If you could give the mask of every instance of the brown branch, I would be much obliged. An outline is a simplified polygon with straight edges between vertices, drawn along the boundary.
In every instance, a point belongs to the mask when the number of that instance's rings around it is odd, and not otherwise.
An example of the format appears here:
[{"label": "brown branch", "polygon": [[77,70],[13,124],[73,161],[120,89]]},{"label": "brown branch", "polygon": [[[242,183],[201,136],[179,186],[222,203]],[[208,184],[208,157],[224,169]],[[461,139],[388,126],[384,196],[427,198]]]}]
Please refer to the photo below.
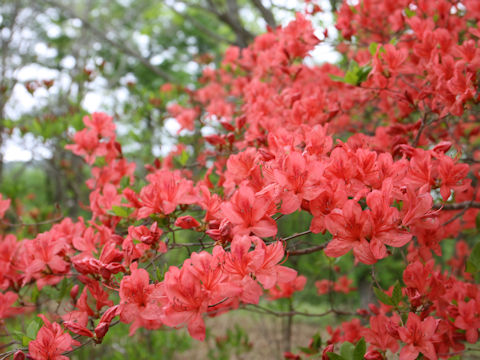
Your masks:
[{"label": "brown branch", "polygon": [[475,208],[480,209],[480,202],[476,201],[466,201],[464,202],[455,203],[443,204],[435,204],[433,205],[433,209],[440,210],[438,209],[447,210],[460,210],[464,209]]},{"label": "brown branch", "polygon": [[277,27],[277,25],[273,14],[272,11],[264,6],[261,0],[251,0],[253,4],[259,11],[266,22],[273,29]]},{"label": "brown branch", "polygon": [[[329,309],[329,310],[322,313],[311,313],[296,311],[280,312],[269,309],[259,305],[251,304],[247,305],[255,309],[262,310],[257,312],[276,316],[281,317],[300,316],[319,317],[323,317],[330,314],[345,315],[356,315],[356,313],[347,312],[333,309]],[[252,311],[252,309],[246,306],[242,309],[244,309],[248,311]]]},{"label": "brown branch", "polygon": [[280,239],[280,241],[287,241],[301,236],[306,235],[311,233],[311,230],[306,230],[306,231],[294,234],[290,236],[283,238]]},{"label": "brown branch", "polygon": [[421,125],[414,140],[412,144],[412,147],[416,148],[418,145],[421,135],[427,124],[427,113],[425,113],[421,121]]},{"label": "brown branch", "polygon": [[319,251],[324,250],[325,248],[328,244],[328,242],[315,246],[303,249],[297,250],[287,251],[288,256],[294,256],[310,254]]}]

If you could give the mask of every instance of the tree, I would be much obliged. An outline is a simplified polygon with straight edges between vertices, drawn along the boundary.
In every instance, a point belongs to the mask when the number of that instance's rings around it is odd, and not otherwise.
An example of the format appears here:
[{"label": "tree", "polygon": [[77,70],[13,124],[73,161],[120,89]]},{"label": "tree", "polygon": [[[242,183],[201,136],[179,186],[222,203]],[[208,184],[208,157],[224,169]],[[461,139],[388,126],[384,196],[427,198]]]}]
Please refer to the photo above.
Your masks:
[{"label": "tree", "polygon": [[[436,359],[475,352],[469,345],[478,342],[480,289],[476,281],[480,267],[477,218],[480,207],[477,191],[478,97],[478,49],[480,10],[476,1],[380,1],[341,5],[337,15],[337,27],[341,34],[339,47],[348,68],[327,64],[308,66],[304,59],[328,34],[318,37],[309,18],[319,8],[310,6],[291,23],[259,36],[248,47],[230,46],[218,68],[205,67],[197,89],[187,89],[168,109],[184,133],[197,134],[196,143],[183,143],[181,138],[169,155],[146,165],[147,176],[135,173],[135,164],[123,155],[112,116],[97,112],[82,118],[84,128],[76,132],[68,150],[81,157],[91,168],[88,215],[78,220],[67,218],[31,239],[13,235],[18,224],[3,223],[10,233],[1,239],[3,265],[0,269],[1,319],[22,317],[32,306],[42,319],[20,333],[22,345],[13,337],[3,353],[21,358],[26,352],[35,359],[61,358],[89,343],[101,343],[115,324],[128,324],[131,336],[140,329],[186,328],[192,338],[203,341],[206,335],[205,319],[243,308],[287,319],[284,339],[285,357],[297,359],[314,355],[327,359],[386,359],[397,353],[400,359]],[[301,316],[333,319],[340,323],[326,328],[329,338],[323,347],[324,332],[313,336],[308,346],[291,353],[292,318]],[[377,300],[356,311],[345,297],[343,302],[334,301],[335,294],[354,292],[353,278],[368,274]],[[308,291],[314,284],[327,309],[320,312],[300,310],[302,290]],[[286,299],[286,311],[264,305],[260,298],[266,294],[270,300]],[[0,200],[0,216],[9,215],[10,199]],[[311,264],[319,260],[329,271],[311,273]],[[169,85],[161,88],[166,97],[176,97],[178,89]],[[294,230],[284,234],[283,222],[293,219]],[[55,312],[43,302],[51,299],[58,305]],[[384,274],[390,265],[397,266],[394,274]]]}]

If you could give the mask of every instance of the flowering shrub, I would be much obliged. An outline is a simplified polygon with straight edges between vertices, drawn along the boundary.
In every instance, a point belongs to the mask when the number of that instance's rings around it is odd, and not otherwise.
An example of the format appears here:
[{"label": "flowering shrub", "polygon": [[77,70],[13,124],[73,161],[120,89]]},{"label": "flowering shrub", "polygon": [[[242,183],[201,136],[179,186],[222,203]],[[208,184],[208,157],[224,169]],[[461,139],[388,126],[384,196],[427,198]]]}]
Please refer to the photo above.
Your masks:
[{"label": "flowering shrub", "polygon": [[[193,168],[175,168],[173,158],[190,150],[181,144],[167,158],[147,166],[146,182],[134,175],[135,165],[123,157],[112,117],[98,112],[84,118],[85,129],[77,132],[68,148],[91,165],[89,218],[65,219],[32,239],[17,238],[13,231],[0,237],[0,320],[40,311],[43,322],[30,341],[7,353],[18,359],[60,359],[85,342],[101,343],[111,327],[119,321],[129,325],[131,335],[139,328],[185,327],[194,339],[205,340],[205,316],[214,316],[258,302],[266,292],[270,300],[288,297],[305,288],[306,277],[284,264],[285,258],[323,252],[328,257],[339,258],[352,251],[356,267],[368,267],[396,253],[404,253],[403,276],[385,290],[374,286],[378,301],[347,315],[351,317],[337,328],[329,327],[326,347],[317,336],[298,354],[286,353],[285,357],[298,359],[318,354],[324,359],[383,359],[397,353],[401,360],[448,358],[462,353],[477,341],[480,324],[480,287],[474,282],[480,266],[480,245],[470,249],[466,239],[478,239],[476,220],[480,207],[478,184],[480,166],[477,73],[480,69],[480,6],[476,0],[365,0],[341,5],[336,25],[344,40],[338,46],[348,64],[348,70],[329,64],[310,66],[302,62],[320,41],[306,15],[298,14],[292,23],[259,36],[247,49],[229,48],[219,69],[207,69],[202,79],[203,88],[188,92],[189,103],[168,107],[183,129],[195,131],[205,127],[216,130],[205,136]],[[278,236],[278,219],[300,211],[312,215],[310,227],[284,237]],[[167,252],[195,246],[201,248],[181,264],[171,264],[160,277],[150,272]],[[70,292],[70,299],[53,309],[40,306],[34,299],[47,286],[58,286]],[[319,294],[357,291],[346,275],[335,282],[327,278],[316,283]],[[325,234],[329,240],[301,249],[289,247],[290,241],[309,233]],[[448,261],[449,269],[443,270],[436,262],[442,255],[442,240],[456,238],[456,255]],[[198,243],[188,244],[175,241],[178,230],[198,233]],[[0,197],[0,216],[9,211],[10,201]]]}]

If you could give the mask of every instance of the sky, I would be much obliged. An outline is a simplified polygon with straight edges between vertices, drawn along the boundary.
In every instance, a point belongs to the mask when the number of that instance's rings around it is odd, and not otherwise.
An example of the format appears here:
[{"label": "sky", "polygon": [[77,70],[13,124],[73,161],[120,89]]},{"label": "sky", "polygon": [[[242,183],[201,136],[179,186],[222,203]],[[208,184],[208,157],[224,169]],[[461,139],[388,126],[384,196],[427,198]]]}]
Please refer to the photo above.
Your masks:
[{"label": "sky", "polygon": [[[40,105],[47,103],[49,93],[54,94],[69,85],[70,79],[66,76],[56,71],[33,64],[22,68],[16,75],[19,83],[36,80],[55,79],[55,84],[48,92],[44,89],[37,89],[33,95],[28,92],[23,85],[18,84],[14,87],[13,94],[6,107],[7,118],[17,119],[23,114],[30,112]],[[39,160],[43,158],[49,158],[51,154],[48,148],[42,142],[31,135],[21,137],[17,130],[7,138],[1,150],[6,162],[15,161],[22,161]],[[85,97],[82,105],[88,112],[105,111],[114,104],[111,92],[107,93],[106,80],[98,75],[91,84],[88,92]],[[320,44],[312,53],[311,59],[314,63],[329,62],[334,62],[338,60],[338,55],[329,44]],[[319,18],[327,27],[330,34],[334,35],[336,31],[333,25],[333,16],[327,11],[320,14]],[[55,56],[55,50],[47,47],[44,43],[35,44],[34,51],[43,57]],[[169,119],[166,123],[166,130],[174,136],[177,132],[179,126],[174,119]],[[295,0],[273,0],[278,4],[288,8],[294,7],[299,2]],[[280,14],[281,25],[286,25],[294,16],[290,11]],[[125,87],[113,95],[120,101],[127,100],[128,93]],[[65,57],[62,64],[64,67],[74,66],[75,59],[71,57]],[[49,24],[47,28],[48,34],[53,36],[60,30],[53,24]],[[139,36],[137,41],[141,47],[149,39]],[[324,0],[320,3],[328,10],[328,1]],[[78,25],[74,20],[73,25],[81,26],[81,22],[77,19]],[[168,152],[168,147],[160,152]],[[324,29],[318,29],[319,35]],[[29,36],[28,32],[22,36]],[[108,102],[109,98],[113,101]],[[127,82],[128,78],[123,80]],[[162,154],[154,154],[157,156]]]}]

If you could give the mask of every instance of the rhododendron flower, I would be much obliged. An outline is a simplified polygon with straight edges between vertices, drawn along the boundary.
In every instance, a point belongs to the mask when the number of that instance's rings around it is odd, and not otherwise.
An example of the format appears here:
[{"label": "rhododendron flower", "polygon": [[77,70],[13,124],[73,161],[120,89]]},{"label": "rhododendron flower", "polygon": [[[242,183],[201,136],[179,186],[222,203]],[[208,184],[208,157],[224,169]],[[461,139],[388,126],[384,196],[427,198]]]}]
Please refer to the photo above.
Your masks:
[{"label": "rhododendron flower", "polygon": [[269,289],[269,297],[272,301],[280,298],[288,298],[292,296],[296,292],[303,290],[307,281],[307,277],[300,275],[293,280],[289,282],[279,283],[275,286]]},{"label": "rhododendron flower", "polygon": [[222,204],[221,209],[227,218],[234,226],[233,231],[239,235],[248,235],[252,233],[260,237],[267,237],[274,236],[277,232],[277,227],[275,221],[268,215],[271,211],[271,199],[268,198],[268,195],[259,195],[254,193],[253,189],[247,186],[241,186],[232,197],[230,201]]},{"label": "rhododendron flower", "polygon": [[371,344],[377,349],[384,351],[389,350],[396,354],[399,348],[398,341],[393,337],[389,334],[388,329],[392,320],[388,319],[385,315],[379,315],[377,316],[372,316],[370,319],[370,328],[365,329],[363,333],[365,340]]},{"label": "rhododendron flower", "polygon": [[319,295],[323,295],[326,294],[331,291],[333,284],[334,283],[329,280],[325,279],[314,282],[316,287],[317,287],[317,292]]},{"label": "rhododendron flower", "polygon": [[169,326],[176,327],[187,325],[189,334],[194,338],[203,341],[205,337],[205,325],[202,314],[207,312],[208,306],[208,295],[202,288],[201,284],[188,270],[185,266],[182,269],[172,266],[165,275],[164,286],[168,302],[163,308],[163,315],[162,319],[165,324]]},{"label": "rhododendron flower", "polygon": [[52,323],[46,319],[43,315],[38,315],[43,319],[44,324],[37,333],[36,339],[30,342],[28,347],[29,349],[29,355],[36,360],[68,360],[67,356],[61,355],[65,352],[72,350],[72,346],[80,345],[67,333],[64,333],[61,327],[58,323]]},{"label": "rhododendron flower", "polygon": [[184,216],[177,218],[177,220],[175,222],[175,226],[182,227],[180,228],[187,229],[196,228],[200,226],[200,224],[196,219],[191,216]]},{"label": "rhododendron flower", "polygon": [[416,314],[410,312],[408,316],[406,327],[398,327],[398,333],[400,338],[406,345],[400,350],[400,360],[414,360],[421,352],[427,359],[436,360],[437,358],[436,352],[433,344],[435,331],[438,323],[432,316],[428,317],[422,321]]},{"label": "rhododendron flower", "polygon": [[194,194],[192,182],[183,178],[179,173],[166,170],[159,170],[154,173],[147,176],[150,183],[141,190],[140,195],[140,208],[138,212],[138,218],[143,218],[147,217],[151,214],[157,213],[161,215],[167,215],[173,212],[178,204],[191,204],[197,201],[196,195]]},{"label": "rhododendron flower", "polygon": [[4,216],[6,212],[10,206],[11,200],[7,198],[6,199],[2,199],[3,195],[1,193],[0,195],[0,218],[1,220]]},{"label": "rhododendron flower", "polygon": [[477,342],[478,338],[478,330],[480,327],[480,323],[479,310],[478,312],[479,307],[477,303],[474,299],[470,299],[468,302],[460,301],[458,305],[459,314],[456,318],[454,324],[457,327],[466,331],[466,339],[469,343],[473,344]]},{"label": "rhododendron flower", "polygon": [[84,157],[87,164],[92,165],[95,161],[97,157],[105,156],[107,152],[106,144],[99,141],[99,133],[95,130],[88,129],[84,129],[74,134],[74,143],[76,144],[67,145],[66,149],[70,150],[76,155]]},{"label": "rhododendron flower", "polygon": [[12,306],[17,300],[18,299],[18,295],[13,292],[7,291],[9,292],[4,293],[0,293],[0,323],[2,321],[1,320],[7,318],[20,314],[25,311],[25,308],[13,307]]},{"label": "rhododendron flower", "polygon": [[89,116],[85,116],[83,119],[84,124],[89,128],[94,130],[102,137],[106,138],[110,138],[115,136],[115,125],[112,117],[104,113],[100,112],[94,112]]},{"label": "rhododendron flower", "polygon": [[344,204],[343,209],[336,209],[326,216],[325,221],[326,228],[333,236],[332,240],[330,241],[325,250],[325,255],[333,257],[338,257],[345,254],[352,249],[356,259],[366,264],[374,264],[376,260],[371,250],[367,237],[371,237],[372,231],[372,224],[370,214],[362,210],[359,204],[353,200],[349,200]]},{"label": "rhododendron flower", "polygon": [[120,284],[120,305],[118,309],[118,313],[122,322],[127,323],[131,323],[129,334],[132,336],[139,327],[144,327],[148,329],[157,329],[162,326],[161,316],[162,318],[161,301],[164,296],[161,284],[150,284],[147,270],[137,268],[137,263],[133,263],[130,268],[132,274],[123,278]]}]

